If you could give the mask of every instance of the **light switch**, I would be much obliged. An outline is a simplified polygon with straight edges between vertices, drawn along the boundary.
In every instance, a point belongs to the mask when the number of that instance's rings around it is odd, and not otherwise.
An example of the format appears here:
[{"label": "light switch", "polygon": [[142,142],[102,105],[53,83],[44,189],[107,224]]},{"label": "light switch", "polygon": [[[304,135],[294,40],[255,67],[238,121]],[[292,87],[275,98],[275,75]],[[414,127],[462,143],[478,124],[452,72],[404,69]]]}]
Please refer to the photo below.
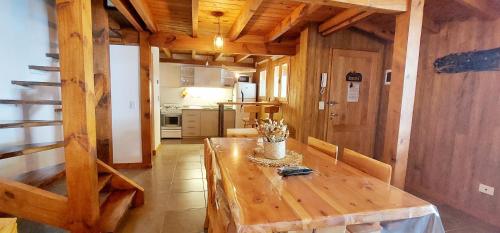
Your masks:
[{"label": "light switch", "polygon": [[129,109],[133,110],[134,108],[135,110],[135,102],[134,101],[130,101],[129,104]]},{"label": "light switch", "polygon": [[324,110],[325,108],[325,102],[323,101],[319,101],[319,110]]}]

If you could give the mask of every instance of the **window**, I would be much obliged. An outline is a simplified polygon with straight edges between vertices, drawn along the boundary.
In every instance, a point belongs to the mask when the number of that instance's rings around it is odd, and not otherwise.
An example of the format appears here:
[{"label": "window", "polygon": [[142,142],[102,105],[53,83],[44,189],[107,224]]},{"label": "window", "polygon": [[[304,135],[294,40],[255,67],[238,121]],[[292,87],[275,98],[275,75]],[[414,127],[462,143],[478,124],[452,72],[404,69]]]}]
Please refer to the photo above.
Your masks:
[{"label": "window", "polygon": [[280,66],[278,65],[274,67],[274,75],[273,92],[273,96],[276,97],[280,97],[279,94],[280,75]]},{"label": "window", "polygon": [[259,97],[266,97],[267,88],[266,87],[266,77],[267,71],[265,70],[261,70],[259,74]]},{"label": "window", "polygon": [[280,98],[286,99],[287,98],[288,82],[288,64],[284,63],[286,64],[281,65],[281,82],[280,80],[281,89]]}]

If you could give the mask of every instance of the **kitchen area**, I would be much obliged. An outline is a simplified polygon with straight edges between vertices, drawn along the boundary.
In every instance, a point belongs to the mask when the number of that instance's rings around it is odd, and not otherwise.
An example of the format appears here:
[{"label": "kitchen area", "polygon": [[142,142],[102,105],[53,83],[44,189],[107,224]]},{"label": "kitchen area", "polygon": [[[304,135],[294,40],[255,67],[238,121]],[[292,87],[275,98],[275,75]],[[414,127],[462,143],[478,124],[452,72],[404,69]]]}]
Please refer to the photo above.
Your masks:
[{"label": "kitchen area", "polygon": [[[251,69],[237,70],[228,68],[201,66],[185,64],[169,63],[160,63],[160,101],[161,137],[162,141],[177,141],[180,139],[197,139],[218,136],[219,122],[219,108],[217,103],[222,102],[256,102],[257,89],[256,84],[252,82],[252,77],[255,70]],[[249,115],[244,113],[239,105],[226,105],[224,108],[223,124],[225,133],[227,128],[243,128],[242,119]]]}]

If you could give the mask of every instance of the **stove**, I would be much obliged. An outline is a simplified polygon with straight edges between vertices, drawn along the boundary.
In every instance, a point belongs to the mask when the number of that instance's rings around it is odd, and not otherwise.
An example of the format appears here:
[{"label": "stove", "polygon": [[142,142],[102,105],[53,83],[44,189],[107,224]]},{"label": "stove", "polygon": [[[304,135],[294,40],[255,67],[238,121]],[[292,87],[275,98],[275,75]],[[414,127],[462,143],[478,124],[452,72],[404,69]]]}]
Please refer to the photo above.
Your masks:
[{"label": "stove", "polygon": [[161,110],[161,138],[182,138],[182,106],[175,104],[164,104]]}]

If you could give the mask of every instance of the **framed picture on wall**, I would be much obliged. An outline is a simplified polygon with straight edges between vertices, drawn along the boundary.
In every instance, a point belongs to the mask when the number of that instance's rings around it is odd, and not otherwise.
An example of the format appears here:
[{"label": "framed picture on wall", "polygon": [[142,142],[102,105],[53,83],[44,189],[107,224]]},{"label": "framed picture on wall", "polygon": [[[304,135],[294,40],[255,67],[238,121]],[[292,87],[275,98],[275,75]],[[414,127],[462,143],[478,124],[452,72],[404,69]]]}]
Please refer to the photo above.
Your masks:
[{"label": "framed picture on wall", "polygon": [[390,85],[391,82],[392,70],[390,69],[386,70],[385,69],[384,81],[384,85]]}]

